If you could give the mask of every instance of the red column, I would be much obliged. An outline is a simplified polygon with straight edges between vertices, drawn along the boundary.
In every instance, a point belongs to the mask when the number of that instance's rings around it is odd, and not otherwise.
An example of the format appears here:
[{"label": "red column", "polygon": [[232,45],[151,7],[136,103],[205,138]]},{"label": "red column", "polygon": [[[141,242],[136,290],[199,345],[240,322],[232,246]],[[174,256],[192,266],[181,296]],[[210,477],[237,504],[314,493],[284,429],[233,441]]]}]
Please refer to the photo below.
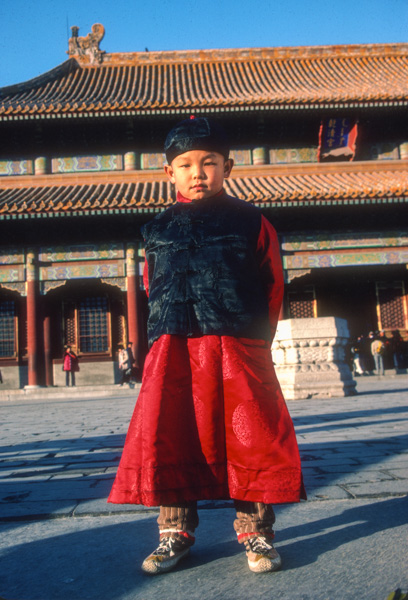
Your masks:
[{"label": "red column", "polygon": [[38,297],[37,292],[37,287],[36,264],[35,266],[36,257],[35,252],[31,250],[27,253],[26,270],[27,308],[27,340],[28,362],[28,387],[39,387],[38,358],[38,342],[37,319],[37,301]]},{"label": "red column", "polygon": [[139,268],[137,252],[137,247],[133,244],[128,246],[126,253],[127,294],[127,314],[128,336],[128,341],[133,341],[133,350],[137,369],[140,367],[140,358],[141,354],[139,328],[139,316],[140,312],[139,301]]},{"label": "red column", "polygon": [[51,347],[51,322],[50,315],[48,314],[44,317],[43,326],[44,348],[44,355],[45,377],[45,386],[53,386],[53,372],[52,368]]}]

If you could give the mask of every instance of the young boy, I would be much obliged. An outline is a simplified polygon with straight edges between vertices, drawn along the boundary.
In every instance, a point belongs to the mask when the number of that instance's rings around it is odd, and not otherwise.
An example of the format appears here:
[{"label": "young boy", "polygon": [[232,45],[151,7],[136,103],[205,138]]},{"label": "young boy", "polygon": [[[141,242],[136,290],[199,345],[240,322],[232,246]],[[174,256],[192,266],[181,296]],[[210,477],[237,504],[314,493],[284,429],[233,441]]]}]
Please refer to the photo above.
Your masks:
[{"label": "young boy", "polygon": [[109,498],[110,502],[161,506],[158,521],[161,544],[143,562],[142,569],[151,575],[169,571],[188,553],[195,540],[194,532],[198,524],[197,500],[233,498],[237,516],[234,526],[239,542],[245,545],[250,570],[257,572],[273,571],[280,568],[282,560],[272,544],[274,518],[273,503],[298,502],[304,495],[300,461],[293,425],[274,372],[270,348],[275,331],[283,293],[283,278],[276,231],[254,206],[225,194],[223,183],[233,167],[225,134],[216,123],[206,118],[195,118],[177,124],[166,138],[167,175],[177,189],[177,203],[159,215],[143,228],[146,247],[146,267],[144,278],[149,297],[148,333],[150,349],[146,361],[140,393],[131,422],[118,472]]}]

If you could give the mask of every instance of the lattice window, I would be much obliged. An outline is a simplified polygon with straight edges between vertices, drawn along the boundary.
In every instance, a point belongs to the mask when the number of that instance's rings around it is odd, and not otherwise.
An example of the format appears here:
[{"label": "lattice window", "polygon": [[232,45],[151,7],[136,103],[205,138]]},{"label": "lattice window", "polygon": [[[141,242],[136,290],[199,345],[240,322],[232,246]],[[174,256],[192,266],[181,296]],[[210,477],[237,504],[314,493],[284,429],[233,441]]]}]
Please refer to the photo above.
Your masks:
[{"label": "lattice window", "polygon": [[316,318],[316,307],[315,292],[313,287],[309,287],[302,290],[287,291],[287,300],[288,318]]},{"label": "lattice window", "polygon": [[78,302],[79,347],[80,351],[84,353],[99,352],[106,352],[109,350],[108,321],[108,302],[106,297],[88,297]]},{"label": "lattice window", "polygon": [[126,332],[125,309],[123,300],[119,300],[111,300],[110,305],[110,315],[112,327],[112,347],[114,351],[119,344],[126,345]]},{"label": "lattice window", "polygon": [[77,346],[76,323],[76,306],[74,302],[65,302],[64,305],[64,314],[63,318],[64,326],[64,344],[72,346],[76,348]]},{"label": "lattice window", "polygon": [[125,317],[123,314],[119,314],[118,316],[117,314],[116,325],[117,336],[120,344],[126,345],[126,326]]},{"label": "lattice window", "polygon": [[14,301],[5,301],[0,303],[0,357],[11,357],[15,355],[16,351],[16,309]]},{"label": "lattice window", "polygon": [[376,284],[379,324],[379,329],[403,329],[407,327],[404,305],[404,285],[402,281],[388,285],[379,283]]},{"label": "lattice window", "polygon": [[26,301],[22,306],[20,305],[18,312],[18,324],[19,328],[18,337],[18,347],[21,357],[28,357],[28,333],[27,310],[27,306]]}]

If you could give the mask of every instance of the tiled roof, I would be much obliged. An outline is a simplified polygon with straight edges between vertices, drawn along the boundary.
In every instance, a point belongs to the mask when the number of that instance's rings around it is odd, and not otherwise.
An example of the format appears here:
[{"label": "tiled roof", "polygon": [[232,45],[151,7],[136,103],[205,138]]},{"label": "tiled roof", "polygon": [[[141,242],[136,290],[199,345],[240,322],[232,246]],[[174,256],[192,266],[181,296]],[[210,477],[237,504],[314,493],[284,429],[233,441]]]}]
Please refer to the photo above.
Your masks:
[{"label": "tiled roof", "polygon": [[[286,207],[345,204],[388,203],[408,202],[408,166],[400,161],[396,164],[385,165],[378,169],[367,167],[367,163],[355,163],[351,166],[319,165],[319,172],[313,164],[309,167],[287,167],[284,171],[270,167],[260,168],[251,176],[251,168],[235,168],[235,176],[225,181],[225,187],[228,193],[248,200],[259,206],[280,208]],[[134,172],[115,181],[115,175],[99,177],[73,177],[65,176],[53,184],[51,176],[36,183],[39,177],[20,178],[18,187],[7,181],[0,183],[0,219],[33,217],[95,214],[119,214],[125,212],[158,211],[173,203],[175,196],[173,188],[161,173],[150,174],[150,178]]]},{"label": "tiled roof", "polygon": [[313,108],[346,107],[355,103],[367,106],[401,105],[408,103],[408,44],[390,44],[386,45],[363,45],[250,49],[102,54],[102,63],[94,65],[84,56],[74,56],[55,69],[27,82],[0,89],[0,118],[52,118],[76,115],[114,115],[151,114],[216,111],[239,111],[257,109]]}]

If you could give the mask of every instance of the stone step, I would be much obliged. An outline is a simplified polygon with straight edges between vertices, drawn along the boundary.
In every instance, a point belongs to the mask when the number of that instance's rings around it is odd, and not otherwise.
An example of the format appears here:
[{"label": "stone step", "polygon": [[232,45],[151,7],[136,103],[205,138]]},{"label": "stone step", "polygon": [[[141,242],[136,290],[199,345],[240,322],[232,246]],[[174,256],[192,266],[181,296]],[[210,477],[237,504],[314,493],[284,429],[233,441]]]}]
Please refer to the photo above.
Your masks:
[{"label": "stone step", "polygon": [[0,401],[37,400],[71,399],[96,398],[109,397],[113,396],[118,397],[124,397],[136,395],[140,388],[140,382],[130,386],[126,384],[122,386],[116,384],[104,385],[95,385],[67,387],[61,387],[57,386],[49,387],[41,387],[27,386],[23,389],[0,390]]}]

